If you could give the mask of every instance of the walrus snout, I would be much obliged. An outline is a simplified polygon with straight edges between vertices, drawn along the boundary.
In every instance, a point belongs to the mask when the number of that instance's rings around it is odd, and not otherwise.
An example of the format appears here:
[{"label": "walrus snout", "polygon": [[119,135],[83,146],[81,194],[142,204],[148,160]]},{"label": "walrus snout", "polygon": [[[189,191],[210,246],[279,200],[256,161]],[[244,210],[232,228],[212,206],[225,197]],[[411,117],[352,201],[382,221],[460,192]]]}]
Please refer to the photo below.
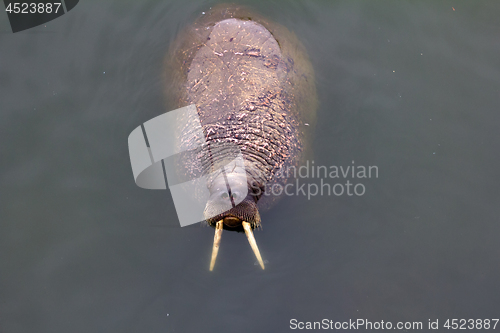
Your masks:
[{"label": "walrus snout", "polygon": [[261,220],[257,205],[253,196],[249,195],[244,199],[233,207],[228,209],[228,205],[230,207],[230,203],[221,202],[220,198],[208,201],[205,209],[206,221],[210,226],[215,227],[216,223],[222,220],[224,229],[241,232],[243,229],[242,222],[249,222],[253,230],[261,225]]},{"label": "walrus snout", "polygon": [[241,226],[242,222],[243,221],[238,218],[233,216],[227,216],[223,218],[223,221],[224,225],[230,228],[234,228],[240,226]]},{"label": "walrus snout", "polygon": [[254,228],[260,226],[260,216],[257,205],[257,201],[252,189],[248,186],[247,176],[244,170],[237,170],[234,172],[226,173],[218,175],[212,182],[210,188],[210,197],[207,202],[204,213],[205,219],[209,225],[215,227],[217,222],[223,220],[224,229],[235,231],[243,231],[242,222],[248,222]]},{"label": "walrus snout", "polygon": [[[252,230],[259,226],[260,226],[260,215],[254,197],[250,195],[247,198],[231,209],[215,216],[206,219],[207,223],[216,229],[215,233],[210,270],[213,270],[221,240],[222,230],[227,229],[235,231],[244,231],[247,237],[253,251],[263,270],[265,267],[254,237]],[[214,201],[209,201],[206,206],[205,213],[207,216],[207,211],[213,211],[213,209],[221,209],[214,206]]]},{"label": "walrus snout", "polygon": [[[241,202],[243,186],[247,185],[240,182],[232,190],[229,186],[226,193],[220,182],[215,182],[215,188],[213,188],[211,196],[206,205],[204,213],[207,223],[216,229],[214,237],[214,241],[210,266],[210,270],[213,270],[221,240],[222,230],[225,229],[236,231],[244,231],[247,237],[253,251],[263,270],[265,267],[254,237],[252,230],[260,226],[260,215],[258,210],[256,197],[252,193],[245,190],[248,194]],[[228,179],[235,175],[224,175],[226,184]]]}]

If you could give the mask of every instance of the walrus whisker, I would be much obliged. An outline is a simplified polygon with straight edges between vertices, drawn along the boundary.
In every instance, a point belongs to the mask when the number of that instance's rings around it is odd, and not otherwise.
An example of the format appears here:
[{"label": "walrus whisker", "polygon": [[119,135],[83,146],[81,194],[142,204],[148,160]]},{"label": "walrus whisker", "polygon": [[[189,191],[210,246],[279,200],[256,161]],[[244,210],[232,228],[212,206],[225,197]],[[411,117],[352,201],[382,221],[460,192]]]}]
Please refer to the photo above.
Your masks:
[{"label": "walrus whisker", "polygon": [[223,220],[221,220],[216,223],[216,228],[215,232],[214,239],[212,254],[210,266],[210,271],[212,271],[215,264],[216,258],[218,253],[223,227]]},{"label": "walrus whisker", "polygon": [[251,224],[248,222],[243,221],[242,224],[249,242],[254,253],[256,257],[259,262],[262,269],[264,270],[265,268],[260,252],[257,245],[252,231]]}]

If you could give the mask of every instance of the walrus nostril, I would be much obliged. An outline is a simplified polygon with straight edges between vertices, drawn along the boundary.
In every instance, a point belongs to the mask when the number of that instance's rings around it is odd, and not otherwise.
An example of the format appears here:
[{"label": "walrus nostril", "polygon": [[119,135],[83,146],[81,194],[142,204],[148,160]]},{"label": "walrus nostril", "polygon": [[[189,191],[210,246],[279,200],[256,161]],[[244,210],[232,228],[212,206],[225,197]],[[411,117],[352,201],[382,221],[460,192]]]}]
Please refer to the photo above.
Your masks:
[{"label": "walrus nostril", "polygon": [[225,225],[232,228],[240,226],[242,221],[239,218],[231,216],[228,216],[223,219],[224,226]]}]

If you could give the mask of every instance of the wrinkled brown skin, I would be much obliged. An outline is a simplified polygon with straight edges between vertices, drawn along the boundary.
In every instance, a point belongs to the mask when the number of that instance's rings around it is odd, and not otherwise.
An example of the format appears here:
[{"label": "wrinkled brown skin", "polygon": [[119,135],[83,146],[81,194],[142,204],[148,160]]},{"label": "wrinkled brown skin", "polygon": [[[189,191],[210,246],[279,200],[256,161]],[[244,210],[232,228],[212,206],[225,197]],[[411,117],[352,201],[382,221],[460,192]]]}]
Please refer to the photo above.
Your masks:
[{"label": "wrinkled brown skin", "polygon": [[[249,196],[235,208],[206,221],[213,227],[217,221],[224,218],[224,229],[241,231],[241,220],[249,221],[254,229],[260,225],[259,210],[269,209],[278,197],[271,195],[263,195],[262,191],[276,183],[284,185],[288,179],[275,177],[278,171],[289,166],[298,166],[309,143],[307,139],[314,128],[317,102],[313,70],[304,48],[295,36],[282,26],[268,21],[244,8],[226,5],[213,8],[180,34],[166,59],[166,94],[173,107],[181,107],[191,104],[196,104],[206,142],[232,142],[238,145],[244,157],[247,175]],[[180,143],[185,149],[194,148],[201,141],[193,133],[191,125],[179,130]],[[216,209],[217,200],[207,203],[206,212]],[[207,169],[205,164],[188,166],[193,170]]]}]

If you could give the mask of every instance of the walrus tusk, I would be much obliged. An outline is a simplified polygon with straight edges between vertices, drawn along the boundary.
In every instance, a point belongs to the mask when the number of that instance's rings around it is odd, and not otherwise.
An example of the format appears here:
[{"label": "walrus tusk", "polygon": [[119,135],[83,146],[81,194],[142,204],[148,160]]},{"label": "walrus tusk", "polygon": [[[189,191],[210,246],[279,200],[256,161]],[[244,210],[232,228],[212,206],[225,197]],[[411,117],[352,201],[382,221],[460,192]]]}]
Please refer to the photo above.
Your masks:
[{"label": "walrus tusk", "polygon": [[215,263],[219,248],[223,227],[223,220],[221,220],[216,223],[216,228],[214,238],[214,242],[213,246],[212,255],[210,266],[210,271],[212,271]]},{"label": "walrus tusk", "polygon": [[249,242],[251,246],[253,251],[259,262],[262,269],[264,270],[265,268],[264,263],[263,261],[257,245],[251,228],[251,224],[248,222],[243,221],[242,224]]}]

